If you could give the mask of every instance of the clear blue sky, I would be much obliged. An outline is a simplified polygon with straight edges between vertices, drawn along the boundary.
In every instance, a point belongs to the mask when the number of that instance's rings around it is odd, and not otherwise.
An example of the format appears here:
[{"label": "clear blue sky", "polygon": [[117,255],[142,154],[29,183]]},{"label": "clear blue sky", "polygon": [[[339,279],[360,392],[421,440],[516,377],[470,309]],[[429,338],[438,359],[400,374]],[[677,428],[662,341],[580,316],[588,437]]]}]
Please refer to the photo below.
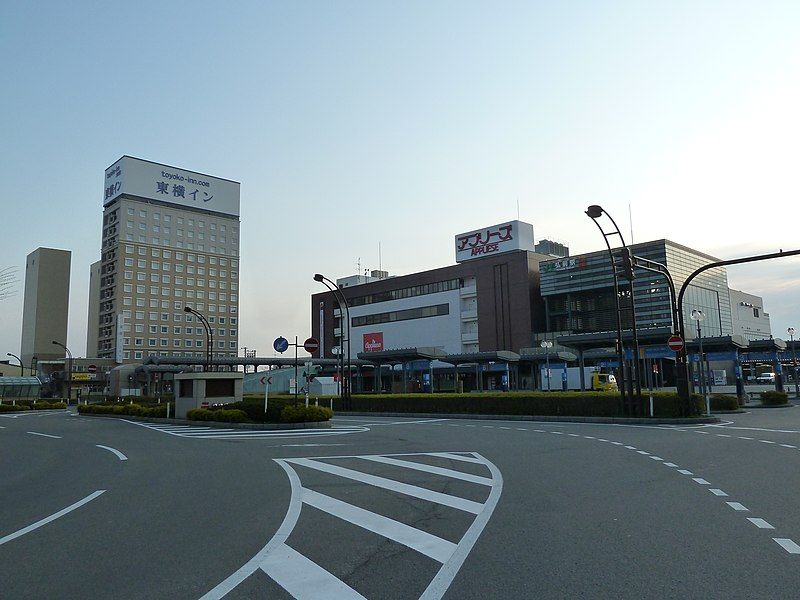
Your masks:
[{"label": "clear blue sky", "polygon": [[[19,294],[0,303],[0,354],[19,351],[25,254],[41,245],[73,250],[69,345],[81,355],[85,347],[88,265],[99,257],[103,170],[124,153],[242,181],[241,345],[267,352],[275,336],[308,335],[314,271],[333,277],[354,274],[360,257],[362,267],[377,268],[378,241],[382,243],[384,269],[401,274],[453,263],[453,234],[516,217],[517,200],[521,218],[534,224],[536,235],[567,241],[575,252],[599,249],[601,240],[582,210],[598,202],[624,222],[632,205],[635,241],[665,237],[722,257],[800,247],[797,164],[800,130],[800,5],[796,2],[555,2],[170,2],[100,3],[51,1],[0,5],[2,192],[3,239],[1,265],[20,266]],[[728,272],[731,285],[764,296],[777,338],[791,325],[800,328],[800,261],[786,260]]]}]

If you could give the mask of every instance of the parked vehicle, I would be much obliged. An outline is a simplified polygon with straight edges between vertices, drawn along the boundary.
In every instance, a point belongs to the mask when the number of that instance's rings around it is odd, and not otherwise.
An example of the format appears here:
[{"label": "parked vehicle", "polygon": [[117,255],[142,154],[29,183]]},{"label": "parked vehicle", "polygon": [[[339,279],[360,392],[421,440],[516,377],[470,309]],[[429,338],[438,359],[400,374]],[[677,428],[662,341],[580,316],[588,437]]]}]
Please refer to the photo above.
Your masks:
[{"label": "parked vehicle", "polygon": [[[580,374],[580,367],[566,367],[566,389],[564,385],[564,375],[565,371],[564,367],[550,369],[549,387],[546,367],[542,367],[540,371],[540,384],[539,389],[543,391],[550,390],[572,390],[576,391],[581,389]],[[601,391],[618,390],[616,379],[613,374],[600,372],[599,367],[584,367],[584,384],[586,390]]]},{"label": "parked vehicle", "polygon": [[766,372],[758,375],[755,380],[757,384],[775,384],[776,376],[774,372]]}]

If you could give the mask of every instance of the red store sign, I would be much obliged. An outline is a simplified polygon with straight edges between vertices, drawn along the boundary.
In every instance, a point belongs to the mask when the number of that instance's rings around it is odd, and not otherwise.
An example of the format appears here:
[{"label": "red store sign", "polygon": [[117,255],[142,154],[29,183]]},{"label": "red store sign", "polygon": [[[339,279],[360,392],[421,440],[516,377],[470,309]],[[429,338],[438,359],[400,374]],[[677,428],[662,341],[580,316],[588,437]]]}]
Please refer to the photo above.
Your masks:
[{"label": "red store sign", "polygon": [[375,333],[369,333],[363,334],[363,352],[379,352],[384,350],[383,332],[377,332]]}]

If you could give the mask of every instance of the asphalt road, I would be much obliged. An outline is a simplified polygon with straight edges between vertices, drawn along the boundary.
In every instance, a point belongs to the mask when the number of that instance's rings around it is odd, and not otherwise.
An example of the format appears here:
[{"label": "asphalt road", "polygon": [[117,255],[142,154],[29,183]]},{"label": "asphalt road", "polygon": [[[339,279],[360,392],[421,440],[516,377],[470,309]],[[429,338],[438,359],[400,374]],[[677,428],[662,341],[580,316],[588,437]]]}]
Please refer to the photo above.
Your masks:
[{"label": "asphalt road", "polygon": [[111,418],[79,417],[62,412],[0,415],[0,595],[4,598],[608,598],[796,598],[800,574],[800,408],[751,410],[748,414],[724,415],[721,425],[684,427],[353,417],[336,418],[332,431],[277,433],[210,430],[206,428],[144,425]]}]

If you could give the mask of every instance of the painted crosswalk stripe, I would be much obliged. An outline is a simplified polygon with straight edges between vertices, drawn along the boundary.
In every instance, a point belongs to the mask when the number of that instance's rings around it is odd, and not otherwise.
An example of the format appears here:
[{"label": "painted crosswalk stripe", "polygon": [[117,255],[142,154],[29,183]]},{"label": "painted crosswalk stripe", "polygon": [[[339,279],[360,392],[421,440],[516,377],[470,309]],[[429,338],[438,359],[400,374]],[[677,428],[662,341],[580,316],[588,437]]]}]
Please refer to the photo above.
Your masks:
[{"label": "painted crosswalk stripe", "polygon": [[285,544],[281,544],[268,555],[260,566],[263,571],[294,597],[299,599],[328,598],[339,600],[366,600],[363,596],[314,562]]},{"label": "painted crosswalk stripe", "polygon": [[749,509],[745,507],[745,506],[738,502],[726,502],[733,510],[738,511],[748,511],[749,513]]},{"label": "painted crosswalk stripe", "polygon": [[302,488],[301,499],[304,503],[391,540],[399,543],[443,563],[451,557],[456,548],[456,544],[411,526],[306,488]]},{"label": "painted crosswalk stripe", "polygon": [[471,456],[467,456],[455,453],[439,452],[432,453],[427,453],[431,456],[472,463],[481,464],[483,462]]},{"label": "painted crosswalk stripe", "polygon": [[493,482],[490,478],[483,477],[450,469],[433,466],[426,464],[412,461],[400,460],[395,458],[375,455],[366,455],[358,457],[361,459],[425,472],[479,484],[491,486]]},{"label": "painted crosswalk stripe", "polygon": [[290,463],[374,486],[380,488],[451,507],[474,514],[479,514],[483,508],[483,504],[462,498],[457,496],[453,496],[378,476],[306,458],[286,459]]},{"label": "painted crosswalk stripe", "polygon": [[722,490],[717,488],[709,488],[709,491],[716,496],[722,497],[726,497],[729,495]]}]

